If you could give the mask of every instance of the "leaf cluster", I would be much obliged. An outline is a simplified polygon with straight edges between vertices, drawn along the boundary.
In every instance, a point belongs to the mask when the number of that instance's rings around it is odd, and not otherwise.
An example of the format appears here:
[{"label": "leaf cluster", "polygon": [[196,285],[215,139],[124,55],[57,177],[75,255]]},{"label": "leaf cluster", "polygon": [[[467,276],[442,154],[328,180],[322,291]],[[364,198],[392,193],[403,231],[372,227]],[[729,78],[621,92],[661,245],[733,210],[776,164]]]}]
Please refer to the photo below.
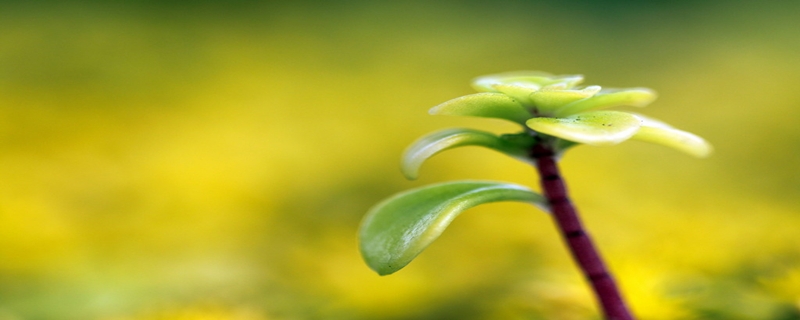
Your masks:
[{"label": "leaf cluster", "polygon": [[[470,116],[502,119],[522,125],[522,132],[497,136],[489,132],[465,128],[451,128],[429,134],[414,142],[404,153],[401,170],[408,179],[416,179],[420,168],[427,159],[443,151],[465,146],[480,146],[500,152],[519,160],[533,163],[531,152],[535,146],[542,146],[558,155],[575,145],[612,145],[633,139],[664,145],[697,157],[707,157],[713,149],[705,140],[691,133],[674,128],[663,122],[635,113],[607,110],[614,107],[627,106],[644,107],[656,99],[655,91],[646,88],[604,89],[599,86],[578,87],[584,78],[579,75],[565,75],[557,76],[541,72],[527,71],[484,76],[473,80],[473,86],[479,93],[459,97],[433,107],[429,114]],[[546,198],[526,187],[507,183],[480,181],[457,181],[428,186],[404,192],[388,198],[371,209],[362,222],[359,235],[361,252],[368,265],[381,275],[391,274],[404,267],[437,238],[456,216],[467,209],[482,204],[500,201],[520,201],[530,203],[548,211]]]}]

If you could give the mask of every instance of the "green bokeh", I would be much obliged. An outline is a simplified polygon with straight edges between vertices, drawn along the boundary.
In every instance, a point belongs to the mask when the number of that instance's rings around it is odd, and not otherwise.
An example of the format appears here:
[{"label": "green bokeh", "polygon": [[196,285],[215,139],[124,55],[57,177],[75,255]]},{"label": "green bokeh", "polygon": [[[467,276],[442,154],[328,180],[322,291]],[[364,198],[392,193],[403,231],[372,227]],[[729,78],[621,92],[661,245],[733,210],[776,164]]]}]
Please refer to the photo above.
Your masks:
[{"label": "green bokeh", "polygon": [[0,319],[584,319],[597,317],[593,301],[547,215],[524,204],[493,204],[472,209],[457,219],[442,237],[402,271],[387,277],[377,277],[359,257],[355,230],[369,207],[395,192],[426,184],[459,179],[489,179],[536,186],[536,175],[530,167],[494,152],[470,147],[440,155],[423,165],[419,181],[406,182],[398,170],[401,150],[421,135],[444,127],[465,126],[500,133],[518,130],[500,121],[427,115],[428,108],[473,91],[468,84],[474,76],[513,70],[541,70],[559,74],[582,73],[590,84],[612,87],[649,87],[659,92],[659,99],[642,112],[709,139],[717,151],[710,159],[698,160],[666,148],[630,141],[614,147],[578,147],[563,158],[564,171],[575,201],[636,311],[644,319],[800,319],[800,126],[800,32],[800,2],[697,1],[613,2],[574,1],[310,2],[48,2],[20,4],[0,1]]}]

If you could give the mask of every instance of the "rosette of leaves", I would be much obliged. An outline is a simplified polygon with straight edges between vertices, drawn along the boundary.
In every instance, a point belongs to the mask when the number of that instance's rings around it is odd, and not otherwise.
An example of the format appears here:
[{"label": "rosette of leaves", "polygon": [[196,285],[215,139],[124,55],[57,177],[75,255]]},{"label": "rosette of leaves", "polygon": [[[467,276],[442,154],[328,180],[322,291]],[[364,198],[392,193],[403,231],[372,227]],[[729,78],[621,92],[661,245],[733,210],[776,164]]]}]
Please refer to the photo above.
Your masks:
[{"label": "rosette of leaves", "polygon": [[[419,169],[425,160],[443,151],[464,146],[481,146],[498,151],[520,160],[533,163],[532,150],[533,146],[543,146],[559,155],[569,148],[583,144],[600,146],[617,144],[630,139],[645,141],[664,145],[697,157],[707,157],[713,149],[705,140],[691,133],[676,129],[663,122],[633,113],[607,109],[625,106],[644,107],[656,98],[655,91],[646,88],[604,89],[599,86],[579,86],[584,78],[580,75],[553,75],[541,72],[515,72],[479,77],[471,84],[479,92],[450,100],[430,109],[430,114],[469,116],[501,119],[519,124],[522,128],[521,132],[503,135],[465,128],[452,128],[432,133],[417,140],[405,152],[402,159],[402,173],[409,179],[416,179]],[[531,203],[549,212],[547,200],[538,193],[520,185],[485,181],[457,181],[428,186],[404,192],[391,197],[374,206],[363,219],[359,232],[360,248],[362,255],[369,267],[381,275],[391,274],[404,267],[437,238],[456,216],[465,210],[481,204],[500,201],[519,201]]]}]

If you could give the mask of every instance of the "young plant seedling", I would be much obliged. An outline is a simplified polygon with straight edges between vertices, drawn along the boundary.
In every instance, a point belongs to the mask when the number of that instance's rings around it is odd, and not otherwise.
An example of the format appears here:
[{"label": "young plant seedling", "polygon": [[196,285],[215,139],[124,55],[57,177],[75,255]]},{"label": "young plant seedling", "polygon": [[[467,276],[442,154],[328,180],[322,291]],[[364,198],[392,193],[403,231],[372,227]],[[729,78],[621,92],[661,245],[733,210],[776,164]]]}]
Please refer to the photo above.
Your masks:
[{"label": "young plant seedling", "polygon": [[598,86],[577,87],[584,78],[580,75],[555,76],[547,73],[526,71],[483,76],[474,80],[473,86],[479,93],[463,96],[443,103],[431,109],[430,114],[470,116],[504,119],[521,125],[522,132],[498,136],[492,133],[472,129],[454,128],[435,132],[419,139],[406,150],[402,160],[402,173],[409,179],[416,179],[420,167],[427,158],[446,150],[463,146],[480,146],[492,149],[534,165],[540,178],[541,195],[521,185],[484,181],[460,181],[437,184],[411,190],[392,196],[373,207],[362,221],[359,234],[361,253],[368,266],[381,275],[391,274],[404,267],[436,239],[457,215],[465,210],[481,204],[502,201],[518,201],[530,203],[551,214],[575,261],[591,285],[605,319],[634,319],[614,280],[589,235],[584,228],[570,199],[557,162],[565,151],[580,144],[597,145],[614,145],[630,139],[647,141],[671,147],[697,157],[707,157],[713,150],[708,143],[696,135],[676,129],[662,122],[638,114],[605,110],[613,107],[626,106],[643,107],[655,100],[656,94],[648,88],[602,89]]}]

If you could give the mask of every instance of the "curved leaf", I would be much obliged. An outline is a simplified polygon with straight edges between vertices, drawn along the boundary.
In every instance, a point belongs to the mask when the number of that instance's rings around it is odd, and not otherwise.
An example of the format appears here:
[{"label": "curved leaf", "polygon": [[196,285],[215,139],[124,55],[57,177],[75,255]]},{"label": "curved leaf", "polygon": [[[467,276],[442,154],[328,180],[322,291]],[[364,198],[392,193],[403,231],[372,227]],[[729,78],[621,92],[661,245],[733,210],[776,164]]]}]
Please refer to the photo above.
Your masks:
[{"label": "curved leaf", "polygon": [[532,117],[530,113],[518,102],[512,98],[502,93],[477,93],[453,99],[436,106],[429,110],[429,113],[435,115],[452,115],[473,116],[504,119],[522,124],[528,119]]},{"label": "curved leaf", "polygon": [[500,84],[515,84],[519,86],[534,87],[537,89],[552,82],[553,75],[545,72],[535,71],[519,71],[515,72],[508,72],[483,76],[476,78],[472,81],[472,85],[477,91],[486,92],[498,92],[494,86]]},{"label": "curved leaf", "polygon": [[583,75],[562,75],[556,76],[545,72],[535,71],[517,71],[490,75],[479,77],[473,80],[472,85],[477,91],[484,92],[497,92],[495,85],[512,85],[533,88],[537,90],[542,87],[559,83],[567,88],[571,88],[583,81]]},{"label": "curved leaf", "polygon": [[603,109],[612,107],[627,106],[643,107],[655,100],[657,94],[653,90],[645,88],[633,88],[631,89],[609,90],[604,90],[593,96],[588,98],[572,102],[558,109],[554,115],[557,117],[562,117],[586,111]]},{"label": "curved leaf", "polygon": [[[401,170],[407,179],[413,180],[417,178],[419,169],[425,160],[443,151],[454,148],[464,146],[483,146],[506,154],[524,161],[528,160],[526,151],[529,146],[533,144],[533,138],[529,135],[521,136],[513,141],[504,137],[499,137],[491,133],[472,129],[458,128],[452,128],[439,131],[432,133],[421,138],[412,144],[404,153],[401,164]],[[530,141],[523,140],[526,136]]]},{"label": "curved leaf", "polygon": [[571,89],[579,84],[584,80],[582,75],[563,75],[565,76],[560,76],[553,78],[553,82],[547,85],[548,87],[552,88]]},{"label": "curved leaf", "polygon": [[525,107],[532,106],[533,102],[530,97],[533,92],[539,90],[539,86],[527,86],[511,84],[497,84],[492,86],[499,92],[507,95],[511,97],[517,101]]},{"label": "curved leaf", "polygon": [[642,126],[640,129],[632,138],[633,139],[664,145],[700,158],[704,158],[710,155],[713,150],[712,146],[702,138],[698,136],[688,132],[672,128],[659,128]]},{"label": "curved leaf", "polygon": [[655,143],[670,147],[697,157],[703,158],[708,156],[713,152],[713,148],[707,141],[700,137],[691,133],[674,128],[667,124],[661,121],[641,115],[635,114],[641,121],[641,129],[631,138],[637,140]]},{"label": "curved leaf", "polygon": [[639,118],[640,121],[642,126],[661,128],[673,128],[672,126],[660,120],[655,119],[651,117],[640,114],[639,113],[629,112],[630,114],[635,116],[635,117]]},{"label": "curved leaf", "polygon": [[388,275],[403,268],[436,239],[452,221],[458,215],[465,210],[481,204],[502,201],[519,201],[532,203],[544,208],[546,203],[542,196],[524,187],[512,184],[481,181],[458,181],[427,186],[398,194],[378,204],[368,212],[361,224],[359,234],[361,254],[369,267],[381,275]]},{"label": "curved leaf", "polygon": [[530,119],[527,123],[528,127],[538,132],[575,142],[593,145],[607,145],[616,144],[626,140],[635,134],[640,129],[640,119],[633,115],[628,113],[615,111],[593,111],[562,118],[551,118],[543,117]]},{"label": "curved leaf", "polygon": [[531,94],[530,97],[537,110],[545,114],[548,114],[572,102],[587,98],[592,96],[601,90],[601,87],[597,86],[590,86],[580,90],[564,90],[562,85],[559,84],[552,87],[547,87]]}]

